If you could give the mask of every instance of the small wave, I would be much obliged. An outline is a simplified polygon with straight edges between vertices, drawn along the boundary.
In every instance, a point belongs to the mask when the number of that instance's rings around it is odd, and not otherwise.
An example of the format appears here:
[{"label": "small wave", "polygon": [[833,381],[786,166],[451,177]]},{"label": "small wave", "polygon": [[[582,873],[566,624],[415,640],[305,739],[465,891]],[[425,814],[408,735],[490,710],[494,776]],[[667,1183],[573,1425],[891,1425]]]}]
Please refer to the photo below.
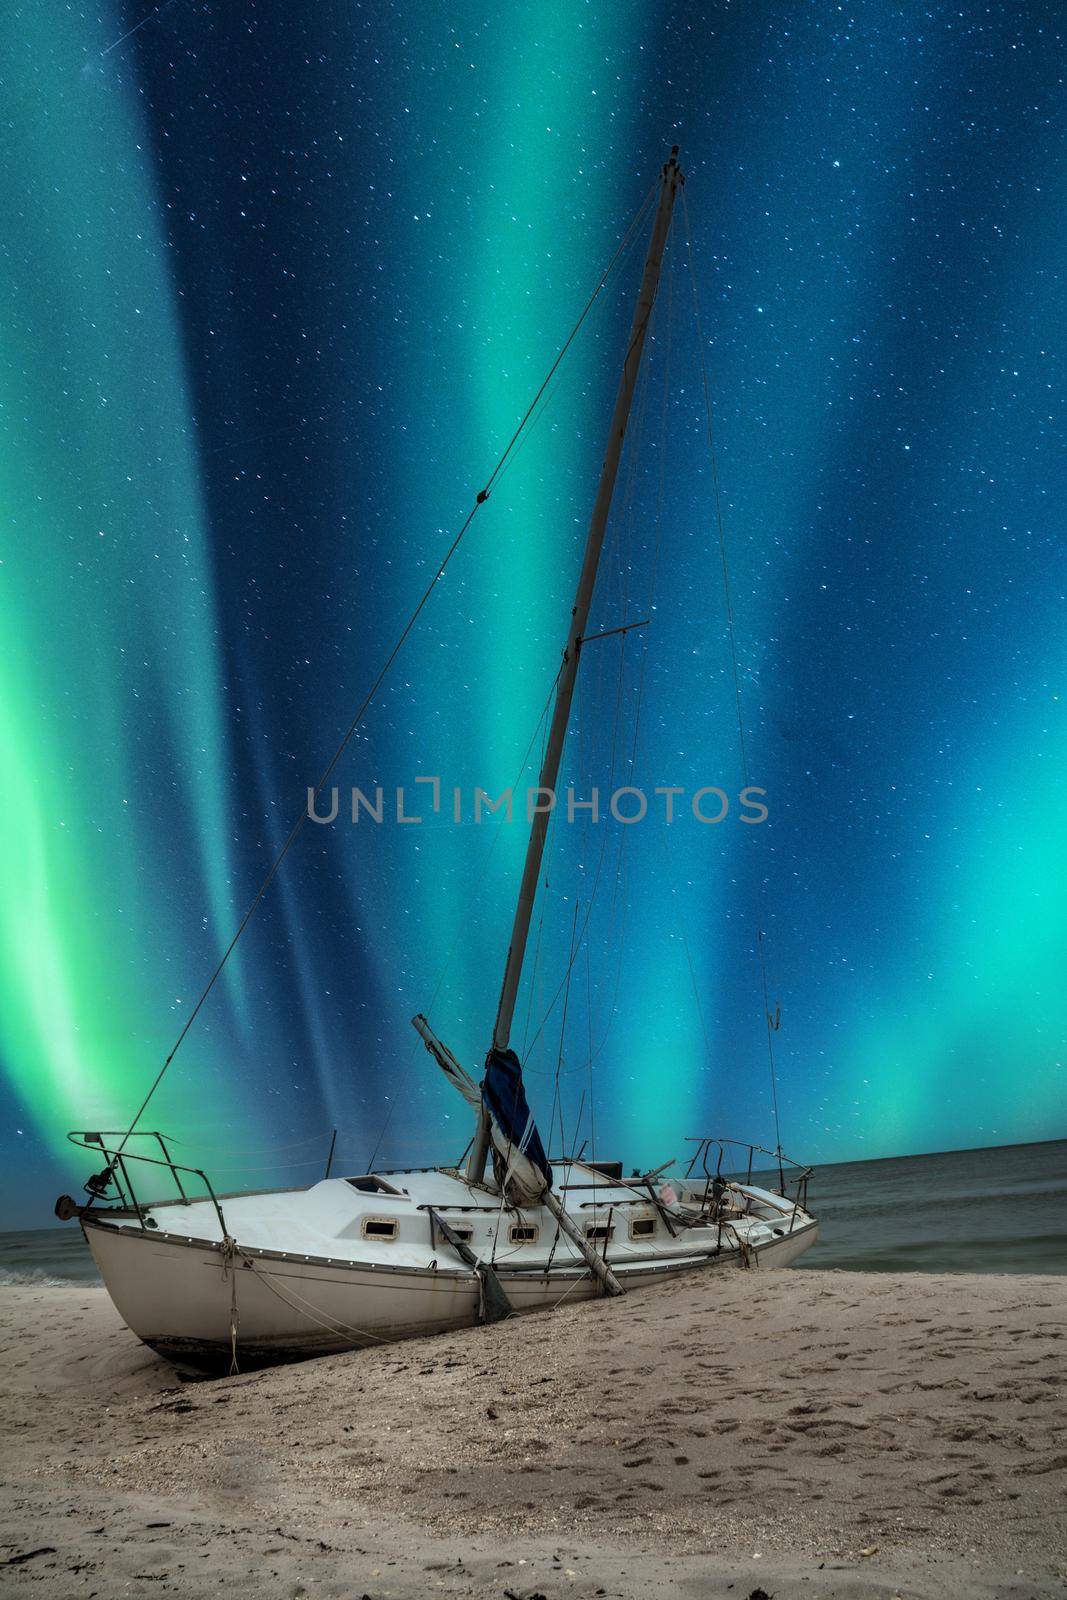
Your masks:
[{"label": "small wave", "polygon": [[52,1287],[77,1288],[90,1287],[99,1280],[58,1276],[43,1269],[38,1268],[21,1270],[0,1267],[0,1288],[13,1287],[48,1288]]}]

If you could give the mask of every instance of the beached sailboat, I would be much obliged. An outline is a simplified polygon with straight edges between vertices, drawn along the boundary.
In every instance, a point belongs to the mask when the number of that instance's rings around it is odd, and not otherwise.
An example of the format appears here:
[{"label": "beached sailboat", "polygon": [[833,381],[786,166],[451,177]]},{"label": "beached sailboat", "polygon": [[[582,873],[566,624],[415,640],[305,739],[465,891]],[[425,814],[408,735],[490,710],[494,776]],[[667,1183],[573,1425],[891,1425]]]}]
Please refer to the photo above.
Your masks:
[{"label": "beached sailboat", "polygon": [[[479,1084],[419,1015],[413,1021],[432,1057],[472,1109],[475,1130],[464,1165],[369,1172],[266,1193],[218,1194],[205,1172],[177,1164],[164,1134],[138,1129],[152,1090],[125,1134],[79,1133],[70,1137],[105,1160],[103,1170],[87,1182],[88,1205],[62,1196],[56,1215],[78,1219],[111,1297],[131,1329],[160,1353],[201,1364],[231,1366],[296,1358],[458,1327],[642,1285],[666,1290],[678,1275],[696,1270],[787,1265],[815,1242],[819,1226],[807,1208],[808,1169],[760,1147],[714,1138],[698,1139],[685,1172],[635,1171],[624,1178],[622,1163],[548,1158],[530,1111],[511,1032],[549,824],[548,808],[533,817],[491,1045]],[[654,221],[619,384],[544,750],[539,787],[554,796],[609,513],[677,195],[684,180],[674,150],[649,201]],[[170,1175],[178,1196],[159,1202],[140,1201],[135,1185],[145,1172]],[[248,912],[255,910],[278,862]],[[755,1183],[766,1168],[776,1176]]]}]

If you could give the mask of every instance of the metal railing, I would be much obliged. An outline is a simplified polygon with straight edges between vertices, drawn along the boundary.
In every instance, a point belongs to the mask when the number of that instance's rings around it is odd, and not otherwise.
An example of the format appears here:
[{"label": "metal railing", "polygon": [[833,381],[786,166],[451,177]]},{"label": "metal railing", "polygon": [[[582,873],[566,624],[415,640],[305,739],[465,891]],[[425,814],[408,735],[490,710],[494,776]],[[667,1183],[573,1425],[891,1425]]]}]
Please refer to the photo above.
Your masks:
[{"label": "metal railing", "polygon": [[[698,1163],[705,1178],[705,1204],[715,1185],[728,1179],[751,1184],[754,1172],[765,1170],[756,1162],[757,1156],[768,1156],[770,1170],[778,1173],[778,1193],[785,1199],[791,1201],[795,1209],[807,1209],[807,1188],[814,1169],[787,1156],[779,1149],[773,1151],[753,1143],[726,1138],[705,1136],[700,1138],[689,1137],[686,1141],[697,1146],[685,1171],[685,1178],[691,1178]],[[734,1152],[742,1152],[739,1165],[735,1165]],[[723,1165],[729,1153],[730,1164],[724,1174]],[[714,1172],[708,1165],[714,1160]],[[742,1169],[746,1172],[744,1178],[740,1176]]]},{"label": "metal railing", "polygon": [[[142,1229],[147,1231],[146,1214],[152,1204],[172,1204],[191,1205],[199,1199],[189,1194],[181,1176],[200,1179],[217,1214],[224,1241],[230,1237],[219,1197],[205,1171],[175,1162],[167,1146],[165,1137],[160,1131],[147,1131],[128,1134],[127,1130],[103,1130],[99,1131],[70,1131],[66,1137],[77,1147],[103,1154],[106,1163],[103,1170],[89,1179],[83,1186],[90,1198],[87,1212],[95,1203],[106,1200],[113,1185],[121,1209],[135,1214]],[[138,1199],[130,1168],[136,1164],[165,1170],[169,1173],[178,1191],[178,1199],[145,1203]],[[112,1147],[107,1140],[125,1141],[129,1138],[157,1141],[162,1156],[149,1155],[130,1149],[125,1142]]]}]

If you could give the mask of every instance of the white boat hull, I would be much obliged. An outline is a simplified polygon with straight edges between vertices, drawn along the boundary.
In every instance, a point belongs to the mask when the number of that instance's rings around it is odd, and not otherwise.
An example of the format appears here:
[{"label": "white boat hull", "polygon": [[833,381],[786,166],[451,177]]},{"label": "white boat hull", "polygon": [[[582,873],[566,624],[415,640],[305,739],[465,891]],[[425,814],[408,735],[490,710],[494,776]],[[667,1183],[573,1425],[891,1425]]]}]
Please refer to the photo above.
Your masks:
[{"label": "white boat hull", "polygon": [[[236,1247],[231,1253],[222,1244],[114,1224],[89,1214],[82,1223],[90,1249],[114,1303],[129,1327],[147,1344],[171,1359],[207,1366],[242,1367],[299,1359],[475,1325],[480,1319],[481,1291],[477,1275],[468,1268],[344,1262]],[[788,1266],[818,1238],[818,1224],[802,1213],[803,1221],[772,1241],[752,1245],[743,1255],[738,1248],[611,1265],[623,1288],[663,1286],[683,1272],[734,1269],[756,1263],[760,1268]],[[550,1270],[496,1267],[500,1282],[516,1312],[536,1311],[600,1294],[600,1286],[580,1263],[567,1262]]]}]

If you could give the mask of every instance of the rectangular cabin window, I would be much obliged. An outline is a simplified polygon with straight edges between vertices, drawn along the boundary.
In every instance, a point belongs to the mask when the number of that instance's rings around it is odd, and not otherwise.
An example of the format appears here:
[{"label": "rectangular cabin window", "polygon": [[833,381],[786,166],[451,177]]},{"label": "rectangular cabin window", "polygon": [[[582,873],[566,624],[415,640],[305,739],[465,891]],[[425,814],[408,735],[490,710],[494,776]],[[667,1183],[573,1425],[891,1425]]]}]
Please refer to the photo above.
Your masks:
[{"label": "rectangular cabin window", "polygon": [[610,1242],[614,1234],[614,1228],[606,1225],[589,1225],[586,1229],[586,1239],[592,1242]]},{"label": "rectangular cabin window", "polygon": [[512,1224],[509,1230],[509,1242],[513,1244],[531,1244],[537,1241],[539,1233],[538,1225],[528,1224]]},{"label": "rectangular cabin window", "polygon": [[376,1218],[369,1217],[363,1219],[362,1228],[363,1237],[369,1240],[386,1241],[396,1240],[398,1225],[397,1219]]},{"label": "rectangular cabin window", "polygon": [[464,1243],[470,1243],[473,1237],[473,1227],[457,1225],[449,1222],[449,1228],[451,1233],[459,1240]]},{"label": "rectangular cabin window", "polygon": [[655,1235],[655,1218],[633,1218],[630,1223],[630,1235],[633,1240],[649,1238]]}]

